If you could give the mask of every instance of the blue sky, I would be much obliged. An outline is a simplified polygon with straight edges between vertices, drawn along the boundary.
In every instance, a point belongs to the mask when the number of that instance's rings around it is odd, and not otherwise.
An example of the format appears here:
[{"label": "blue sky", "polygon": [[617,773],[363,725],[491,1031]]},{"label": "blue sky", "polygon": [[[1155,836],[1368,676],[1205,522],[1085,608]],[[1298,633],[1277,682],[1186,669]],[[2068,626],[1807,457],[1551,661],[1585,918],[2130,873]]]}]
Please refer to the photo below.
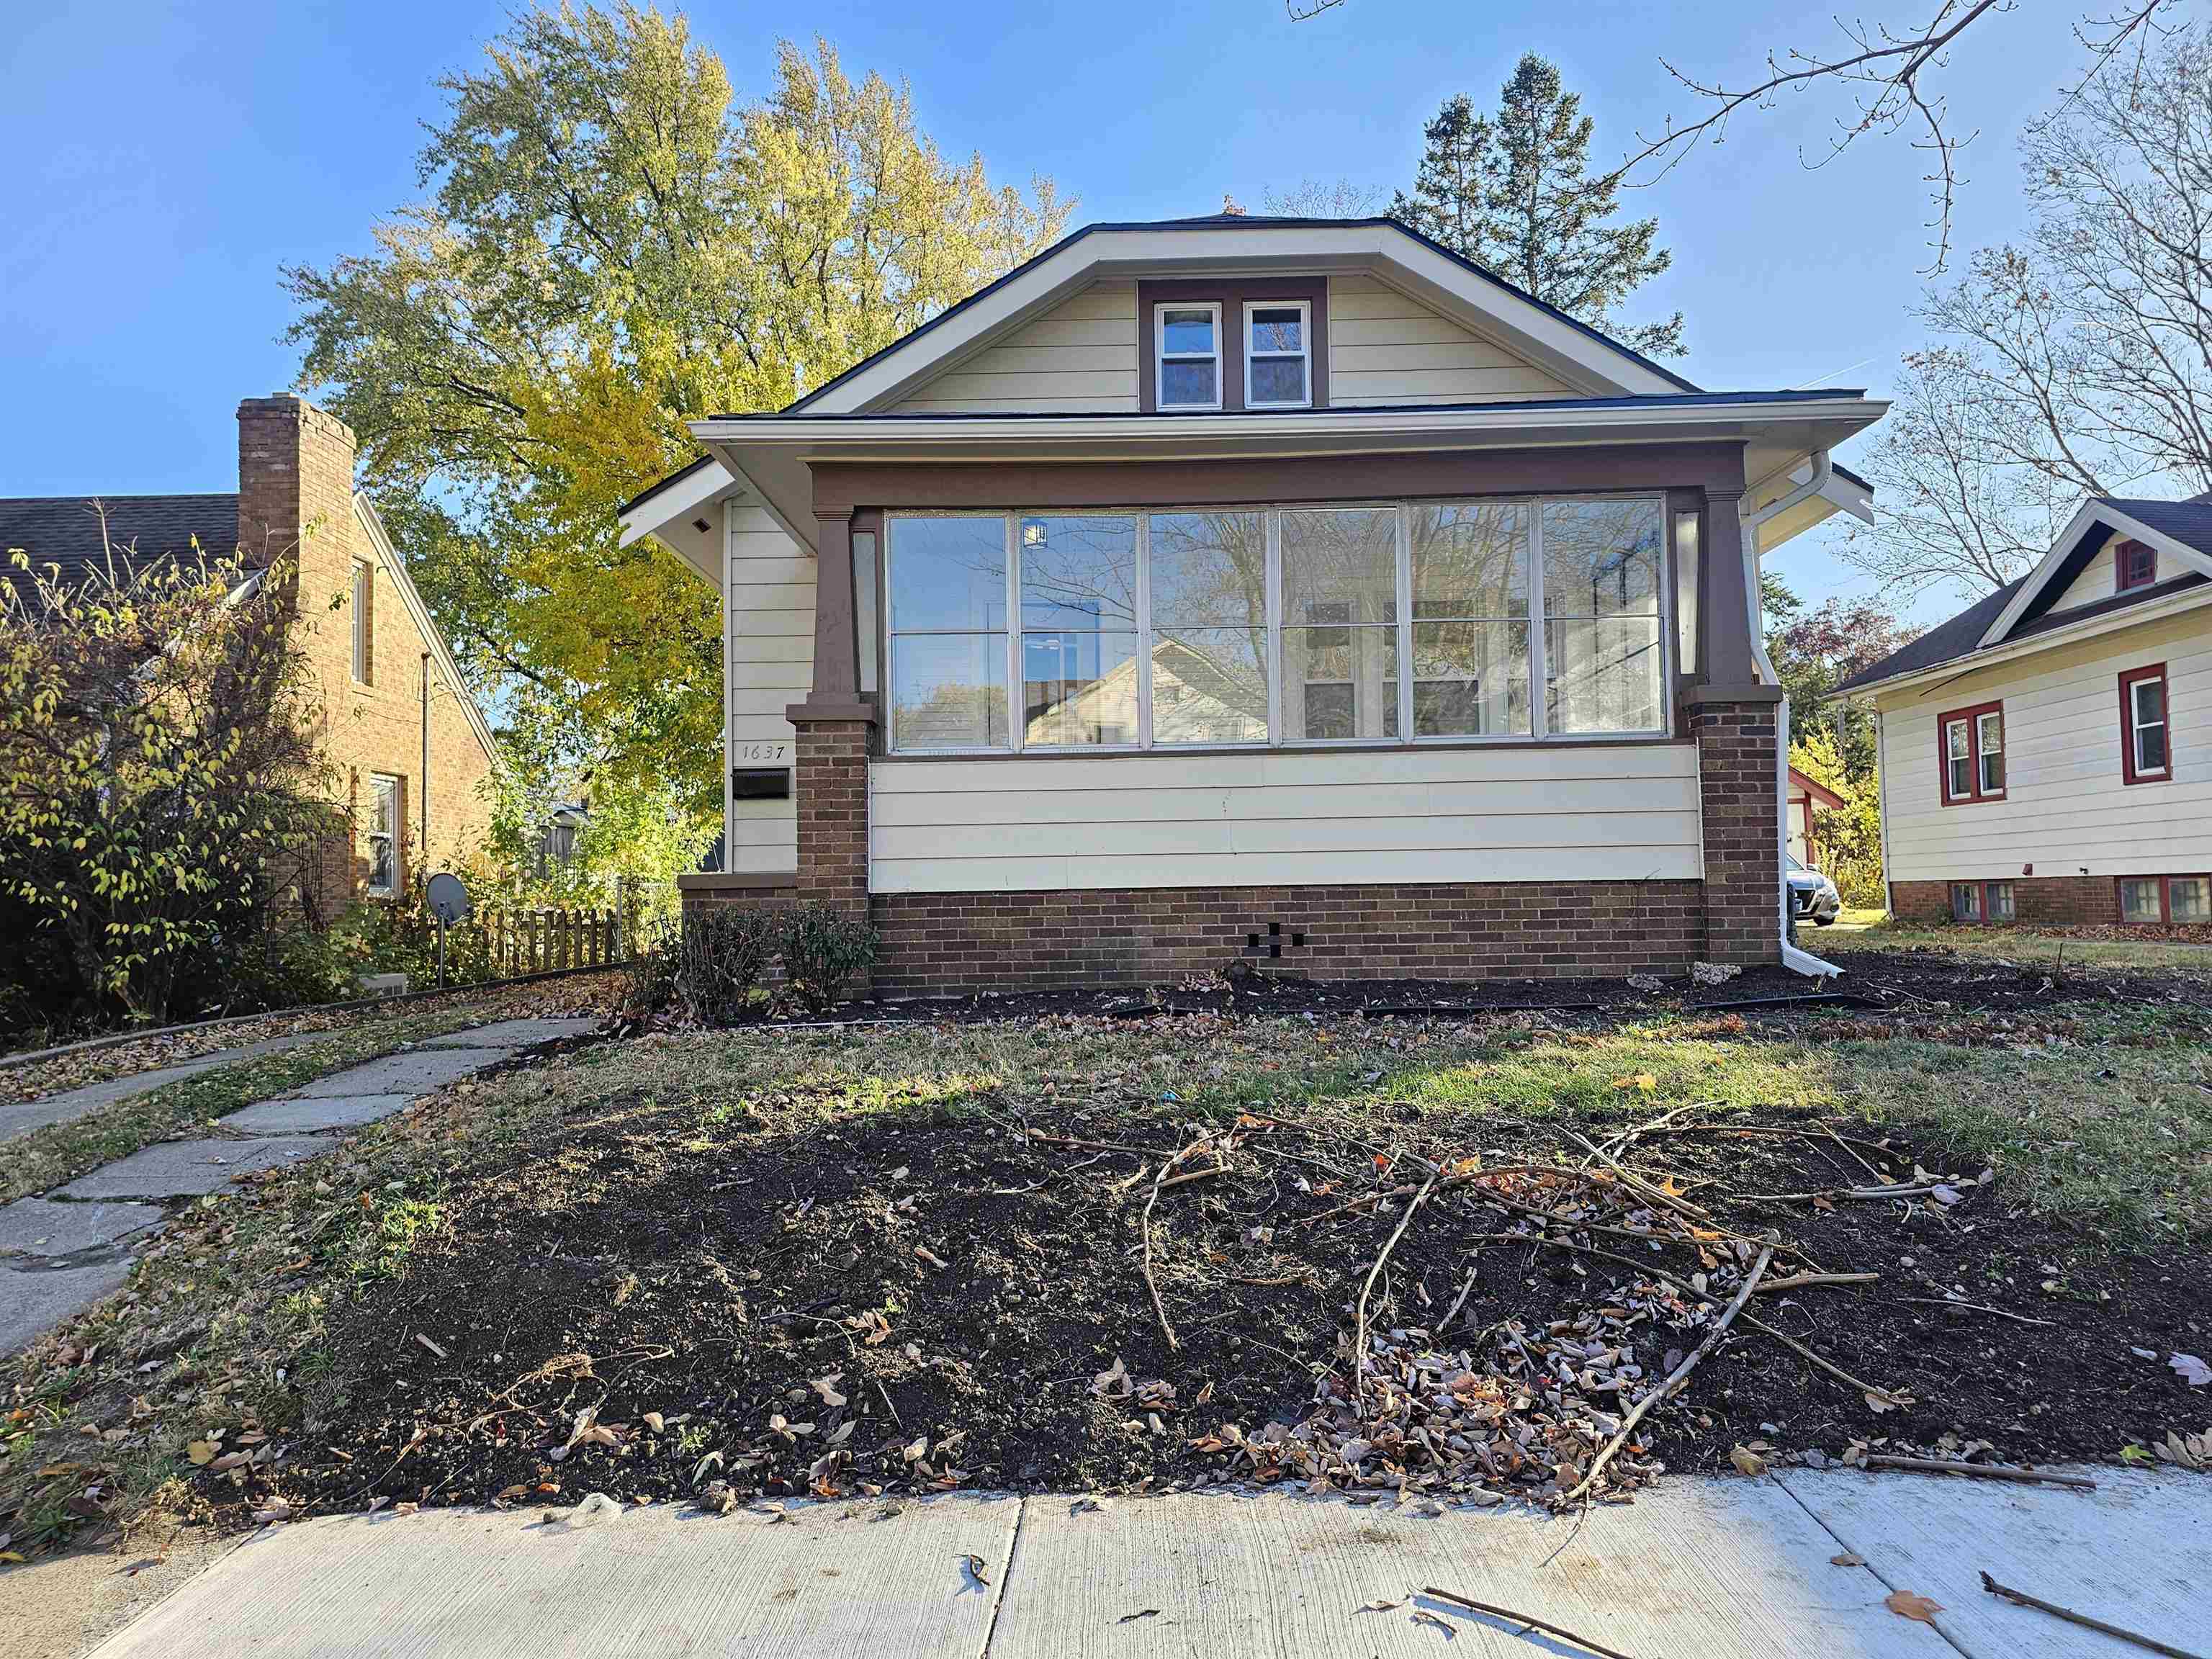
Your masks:
[{"label": "blue sky", "polygon": [[[0,111],[0,152],[11,156],[9,235],[0,246],[0,329],[9,395],[0,405],[0,495],[229,489],[234,477],[235,401],[289,386],[297,371],[278,268],[363,250],[374,220],[421,194],[413,164],[441,70],[477,61],[507,8],[472,0],[175,6],[108,0],[14,10],[0,24],[10,99]],[[1313,176],[1389,187],[1411,181],[1421,122],[1455,91],[1487,106],[1522,50],[1553,57],[1598,122],[1596,156],[1617,155],[1636,130],[1692,107],[1660,64],[1665,52],[1694,71],[1742,78],[1772,49],[1831,42],[1826,7],[1676,5],[1666,0],[1468,6],[1464,0],[1351,0],[1312,21],[1291,22],[1279,0],[1189,0],[1174,9],[988,0],[952,9],[829,0],[804,9],[723,4],[694,13],[695,33],[721,53],[741,98],[765,89],[776,37],[818,33],[837,45],[849,70],[905,76],[926,129],[952,155],[979,149],[995,176],[1048,173],[1082,202],[1079,219],[1166,216],[1218,210],[1224,191],[1255,209],[1266,189]],[[1680,370],[1709,388],[1887,385],[1898,357],[1919,340],[1911,314],[1929,256],[1924,156],[1899,139],[1863,143],[1817,172],[1799,160],[1824,152],[1843,106],[1830,94],[1784,99],[1628,204],[1659,218],[1675,268],[1644,290],[1639,310],[1686,313],[1691,354]],[[2015,234],[2021,221],[2012,144],[2075,60],[2064,5],[1988,18],[1944,81],[1956,130],[1974,132],[1954,237],[1965,249]],[[1810,597],[1864,588],[1824,550],[1825,532],[1794,543],[1777,563]]]}]

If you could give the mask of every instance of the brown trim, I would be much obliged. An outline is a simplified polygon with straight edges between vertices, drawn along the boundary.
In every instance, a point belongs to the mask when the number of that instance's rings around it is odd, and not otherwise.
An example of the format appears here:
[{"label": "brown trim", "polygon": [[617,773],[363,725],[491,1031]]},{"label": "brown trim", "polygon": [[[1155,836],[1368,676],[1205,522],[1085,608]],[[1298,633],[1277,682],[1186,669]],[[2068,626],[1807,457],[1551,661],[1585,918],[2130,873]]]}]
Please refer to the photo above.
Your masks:
[{"label": "brown trim", "polygon": [[[1220,459],[1077,462],[815,462],[811,465],[817,518],[858,507],[924,510],[987,509],[1010,511],[1084,507],[1170,508],[1194,506],[1286,506],[1310,502],[1704,489],[1717,493],[1742,491],[1743,447],[1739,443],[1656,443]],[[1705,559],[1708,602],[1717,580],[1733,570],[1741,586],[1741,559]]]},{"label": "brown trim", "polygon": [[[2113,879],[2114,913],[2120,926],[2172,926],[2171,884],[2177,880],[2201,880],[2212,882],[2212,876],[2203,872],[2185,872],[2172,874],[2117,876]],[[2122,892],[2124,884],[2131,881],[2148,881],[2156,883],[2160,912],[2157,922],[2131,922],[2127,915]],[[2189,927],[2201,924],[2184,923]]]},{"label": "brown trim", "polygon": [[681,893],[702,893],[738,890],[763,890],[796,888],[797,877],[795,872],[701,872],[678,874],[675,884]]},{"label": "brown trim", "polygon": [[1785,694],[1780,686],[1760,683],[1723,684],[1700,683],[1686,693],[1683,699],[1685,706],[1692,708],[1707,705],[1779,705]]},{"label": "brown trim", "polygon": [[[1981,786],[1980,717],[1991,713],[1998,714],[2001,734],[2003,731],[2003,704],[2001,699],[1939,713],[1936,724],[1940,801],[1947,806],[2006,799],[2008,786],[2008,771],[2006,784],[1993,791],[1984,791]],[[1948,731],[1951,725],[1964,720],[1968,732],[1969,793],[1954,796],[1950,790],[1948,770]],[[2006,756],[2008,768],[2008,744],[2002,744],[1998,752]]]},{"label": "brown trim", "polygon": [[[1995,918],[1993,913],[1993,890],[1999,887],[2013,890],[2011,878],[1981,880],[1953,881],[1948,884],[1951,920],[1962,925],[1984,926],[2009,926],[2017,921],[2017,892],[2010,892],[2014,902],[2014,915],[2001,920]],[[1976,890],[1980,900],[1980,915],[1975,918],[1962,917],[1958,913],[1957,896],[1960,890]]]},{"label": "brown trim", "polygon": [[[2172,781],[2173,761],[2172,704],[2166,663],[2160,663],[2120,672],[2118,676],[2124,782],[2126,786]],[[2135,757],[2135,721],[2131,692],[2136,684],[2154,680],[2161,685],[2165,716],[2163,723],[2166,748],[2166,766],[2154,772],[2138,772]]]},{"label": "brown trim", "polygon": [[851,700],[810,700],[786,706],[785,718],[795,726],[821,722],[875,721],[879,718],[878,706],[873,700],[856,697]]},{"label": "brown trim", "polygon": [[[2157,557],[2155,549],[2139,540],[2130,538],[2119,543],[2114,550],[2114,593],[2121,593],[2156,585],[2157,578]],[[2130,576],[2129,568],[2130,561],[2137,554],[2148,555],[2148,563],[2141,574]]]},{"label": "brown trim", "polygon": [[1157,414],[1157,330],[1154,311],[1158,305],[1215,303],[1221,307],[1220,410],[1190,410],[1194,414],[1240,411],[1244,410],[1243,308],[1247,302],[1303,301],[1309,305],[1310,407],[1317,410],[1328,408],[1328,283],[1327,277],[1261,278],[1229,276],[1214,279],[1139,280],[1138,286],[1139,412]]}]

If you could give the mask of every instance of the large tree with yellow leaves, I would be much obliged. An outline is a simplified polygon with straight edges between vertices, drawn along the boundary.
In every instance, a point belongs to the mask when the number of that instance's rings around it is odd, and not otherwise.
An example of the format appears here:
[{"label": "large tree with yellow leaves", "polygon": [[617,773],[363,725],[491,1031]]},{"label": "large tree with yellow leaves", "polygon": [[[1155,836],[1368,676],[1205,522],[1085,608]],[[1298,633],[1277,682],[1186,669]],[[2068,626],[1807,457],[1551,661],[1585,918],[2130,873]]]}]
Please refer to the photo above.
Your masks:
[{"label": "large tree with yellow leaves", "polygon": [[952,163],[917,128],[908,91],[875,75],[853,82],[828,44],[779,46],[771,94],[739,106],[720,62],[678,17],[627,3],[605,10],[565,5],[523,12],[476,70],[441,80],[447,108],[418,158],[429,199],[375,227],[372,252],[288,273],[307,386],[319,389],[361,436],[368,483],[469,671],[505,720],[558,733],[606,784],[681,785],[702,811],[720,802],[720,626],[714,595],[664,550],[617,548],[617,506],[696,453],[684,423],[703,414],[781,407],[1026,258],[1061,232],[1069,208],[1045,178],[1024,191],[992,185],[979,157]]}]

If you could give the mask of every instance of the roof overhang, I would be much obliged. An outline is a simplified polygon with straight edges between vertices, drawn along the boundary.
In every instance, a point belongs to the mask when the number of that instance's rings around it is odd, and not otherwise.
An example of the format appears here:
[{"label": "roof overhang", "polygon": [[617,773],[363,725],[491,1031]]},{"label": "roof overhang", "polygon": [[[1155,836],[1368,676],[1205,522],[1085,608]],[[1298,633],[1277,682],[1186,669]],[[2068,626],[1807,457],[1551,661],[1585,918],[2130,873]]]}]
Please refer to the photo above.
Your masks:
[{"label": "roof overhang", "polygon": [[1840,694],[1850,700],[1910,688],[1943,685],[1988,666],[2004,665],[2055,648],[2212,606],[2212,582],[2179,589],[2157,599],[2116,609],[2096,611],[2075,623],[2041,629],[2022,637],[1982,647],[1916,669],[1853,685]]},{"label": "roof overhang", "polygon": [[1142,276],[1366,273],[1377,277],[1591,396],[1696,391],[1692,384],[1387,218],[1261,223],[1100,224],[1085,227],[792,405],[789,413],[855,413],[882,410],[1024,323],[1097,282]]},{"label": "roof overhang", "polygon": [[[751,489],[795,541],[811,548],[814,532],[811,466],[817,463],[975,464],[1019,462],[1130,463],[1650,443],[1729,442],[1745,446],[1747,474],[1781,477],[1873,423],[1888,405],[1861,396],[1747,393],[1526,402],[1468,406],[1191,415],[834,416],[810,411],[696,421],[690,429],[718,465],[701,471],[740,489]],[[651,520],[680,520],[657,495],[624,515],[624,539],[663,532]],[[1838,507],[1825,501],[1806,521],[1816,522]]]},{"label": "roof overhang", "polygon": [[1983,635],[1980,643],[1985,647],[2004,641],[2033,613],[2038,599],[2057,581],[2071,579],[2070,568],[2087,537],[2094,535],[2099,542],[2116,534],[2142,541],[2185,568],[2212,578],[2212,559],[2192,546],[2149,526],[2109,501],[2092,498],[2082,504],[2051,549]]},{"label": "roof overhang", "polygon": [[[1758,529],[1759,550],[1763,555],[1842,512],[1870,525],[1875,522],[1872,486],[1856,476],[1832,465],[1820,488],[1784,511],[1759,523]],[[1812,480],[1815,467],[1810,455],[1759,481],[1746,491],[1746,511],[1750,514],[1781,499]]]}]

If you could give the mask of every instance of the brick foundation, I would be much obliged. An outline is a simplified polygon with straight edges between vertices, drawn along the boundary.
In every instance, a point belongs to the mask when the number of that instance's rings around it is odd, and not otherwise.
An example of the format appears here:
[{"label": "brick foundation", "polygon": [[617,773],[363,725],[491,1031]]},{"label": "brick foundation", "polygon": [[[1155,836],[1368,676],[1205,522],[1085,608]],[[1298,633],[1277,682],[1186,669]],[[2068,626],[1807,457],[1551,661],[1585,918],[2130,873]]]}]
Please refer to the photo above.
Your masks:
[{"label": "brick foundation", "polygon": [[[1371,978],[1602,977],[1644,971],[1680,975],[1699,952],[1704,920],[1700,883],[1680,881],[1577,884],[1474,884],[876,895],[870,908],[881,939],[874,986],[885,995],[955,994],[983,990],[1126,985],[1217,973],[1239,959],[1327,980]],[[1282,956],[1267,957],[1271,937],[1281,939]],[[1248,953],[1252,934],[1260,935],[1260,954]]]},{"label": "brick foundation", "polygon": [[1692,707],[1688,726],[1698,746],[1705,880],[1704,885],[1704,957],[1710,961],[1749,966],[1779,962],[1781,871],[1778,830],[1779,811],[1776,708],[1771,703],[1716,702]]},{"label": "brick foundation", "polygon": [[[2107,925],[2119,922],[2117,882],[2111,876],[1961,878],[1956,879],[1988,879],[2008,881],[2013,890],[2016,922],[2057,925]],[[1952,920],[1950,879],[1934,881],[1893,881],[1888,884],[1890,914],[1902,921],[1945,924]]]}]

